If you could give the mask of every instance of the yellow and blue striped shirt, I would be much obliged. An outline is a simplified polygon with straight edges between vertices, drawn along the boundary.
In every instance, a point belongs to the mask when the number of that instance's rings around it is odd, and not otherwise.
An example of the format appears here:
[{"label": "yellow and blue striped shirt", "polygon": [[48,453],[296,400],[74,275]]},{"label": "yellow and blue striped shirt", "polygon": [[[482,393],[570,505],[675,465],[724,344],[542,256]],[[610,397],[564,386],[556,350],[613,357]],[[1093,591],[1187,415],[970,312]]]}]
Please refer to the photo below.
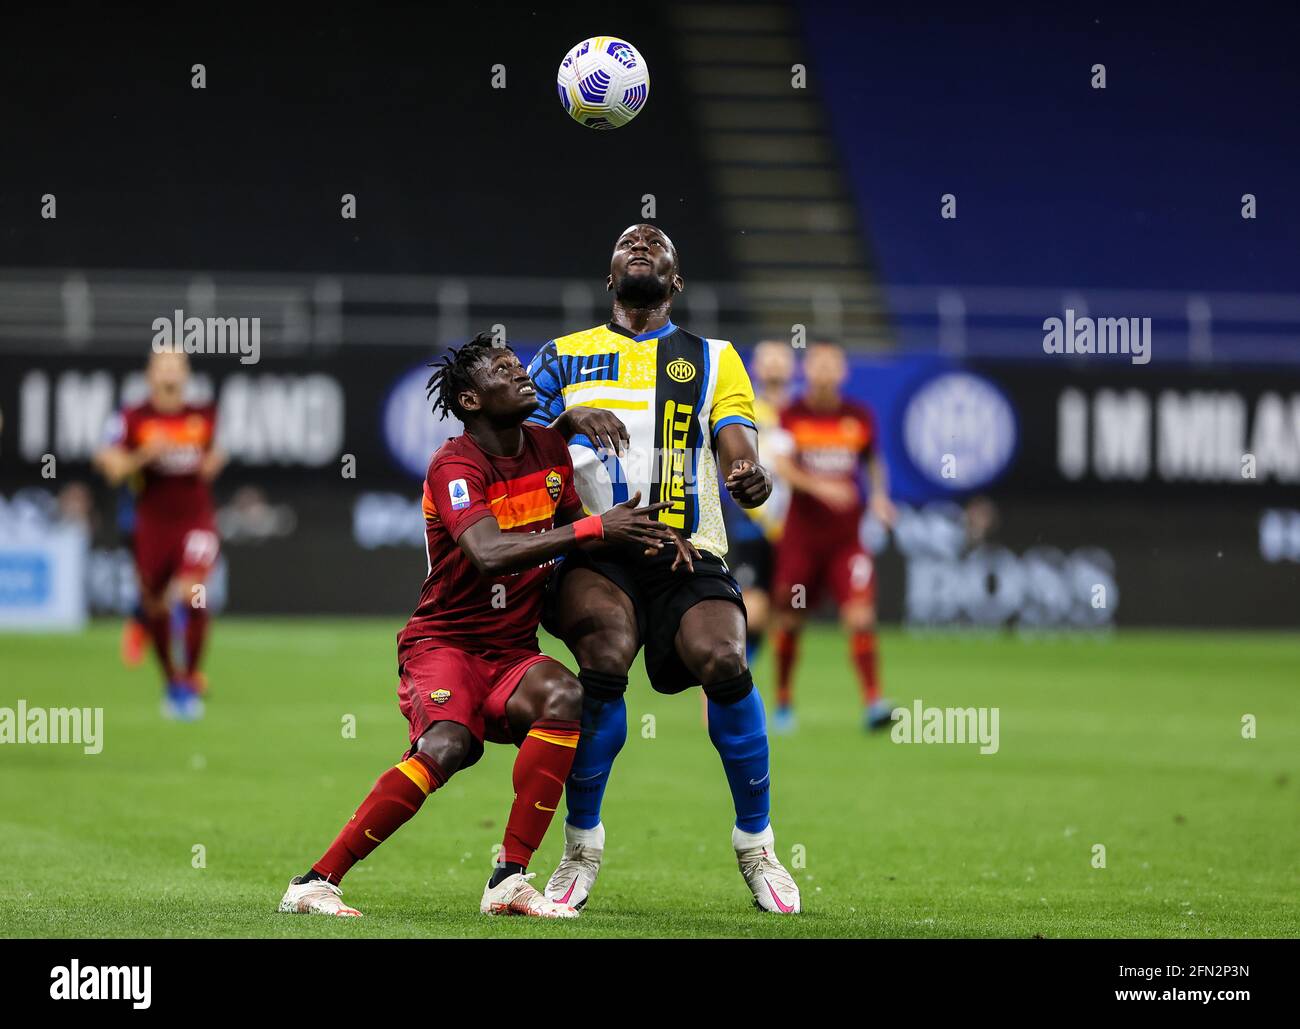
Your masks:
[{"label": "yellow and blue striped shirt", "polygon": [[568,407],[585,406],[613,411],[626,425],[630,442],[626,455],[599,458],[593,443],[580,435],[570,442],[578,493],[589,513],[602,513],[640,490],[643,503],[671,502],[673,506],[659,513],[660,520],[687,533],[698,548],[724,557],[728,547],[719,498],[718,472],[713,451],[717,432],[729,424],[755,425],[753,391],[744,364],[730,342],[699,337],[669,323],[659,330],[637,335],[611,323],[554,339],[541,348],[528,367],[541,404],[530,420],[547,425]]}]

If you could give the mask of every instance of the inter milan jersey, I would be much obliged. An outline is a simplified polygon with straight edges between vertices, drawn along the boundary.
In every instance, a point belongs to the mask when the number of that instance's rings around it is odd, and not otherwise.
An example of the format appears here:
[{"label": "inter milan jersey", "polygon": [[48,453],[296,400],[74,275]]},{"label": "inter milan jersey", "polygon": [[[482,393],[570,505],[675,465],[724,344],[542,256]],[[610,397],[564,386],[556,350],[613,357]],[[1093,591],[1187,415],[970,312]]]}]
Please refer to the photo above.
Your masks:
[{"label": "inter milan jersey", "polygon": [[517,456],[503,457],[485,453],[468,434],[451,438],[433,455],[422,490],[429,567],[417,608],[398,637],[399,658],[417,641],[429,639],[476,653],[513,649],[537,649],[536,630],[541,618],[543,592],[552,561],[537,567],[493,577],[480,573],[457,542],[462,533],[482,519],[494,516],[502,533],[544,532],[581,516],[581,505],[573,485],[573,467],[564,439],[554,430],[524,424],[522,450]]},{"label": "inter milan jersey", "polygon": [[175,412],[161,413],[148,403],[122,410],[112,419],[106,433],[106,442],[132,450],[161,439],[168,445],[163,455],[145,468],[133,484],[136,492],[136,516],[140,522],[181,522],[211,517],[212,505],[211,489],[198,473],[204,457],[213,445],[215,433],[215,409],[210,406],[187,405]]},{"label": "inter milan jersey", "polygon": [[612,410],[626,425],[630,441],[626,455],[599,458],[594,443],[579,435],[570,442],[577,490],[587,511],[600,514],[640,490],[643,503],[671,502],[671,507],[658,513],[659,520],[688,534],[698,548],[724,557],[728,547],[719,498],[718,472],[713,451],[717,433],[729,423],[754,427],[753,391],[742,361],[730,342],[697,337],[670,322],[659,330],[637,335],[611,323],[556,339],[543,346],[528,367],[541,404],[530,420],[546,426],[569,405]]},{"label": "inter milan jersey", "polygon": [[869,409],[848,400],[831,410],[814,410],[800,398],[781,411],[780,423],[784,438],[781,446],[800,468],[817,476],[838,479],[853,483],[859,492],[860,504],[846,511],[835,511],[808,493],[796,490],[791,498],[785,532],[809,538],[814,534],[825,537],[856,538],[864,508],[860,468],[876,443],[875,420]]}]

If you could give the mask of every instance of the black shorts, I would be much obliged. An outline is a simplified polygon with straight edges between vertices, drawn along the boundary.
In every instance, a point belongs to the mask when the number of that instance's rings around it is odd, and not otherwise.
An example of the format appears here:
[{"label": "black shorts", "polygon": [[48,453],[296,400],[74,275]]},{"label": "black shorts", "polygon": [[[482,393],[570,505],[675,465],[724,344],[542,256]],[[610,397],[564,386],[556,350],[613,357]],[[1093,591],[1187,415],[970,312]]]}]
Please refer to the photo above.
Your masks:
[{"label": "black shorts", "polygon": [[742,591],[758,590],[770,592],[774,563],[774,546],[764,537],[761,536],[732,542],[728,555],[728,562],[733,576]]},{"label": "black shorts", "polygon": [[548,583],[542,626],[558,637],[560,582],[576,567],[589,567],[614,583],[630,598],[636,615],[640,644],[644,649],[644,662],[652,687],[659,693],[676,694],[701,683],[680,660],[674,640],[683,614],[700,601],[717,598],[729,600],[745,611],[740,589],[723,560],[703,550],[695,560],[693,573],[683,568],[671,572],[675,550],[647,558],[637,551],[628,554],[610,546],[596,551],[574,550],[565,557]]}]

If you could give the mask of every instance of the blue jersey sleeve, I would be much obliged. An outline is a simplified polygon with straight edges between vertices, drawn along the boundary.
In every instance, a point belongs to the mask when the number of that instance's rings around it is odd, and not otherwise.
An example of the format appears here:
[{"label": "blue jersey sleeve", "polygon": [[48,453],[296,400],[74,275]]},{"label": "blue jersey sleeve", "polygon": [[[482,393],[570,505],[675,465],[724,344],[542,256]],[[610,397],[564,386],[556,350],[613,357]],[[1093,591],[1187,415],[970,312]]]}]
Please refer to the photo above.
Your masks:
[{"label": "blue jersey sleeve", "polygon": [[541,347],[528,366],[528,372],[536,390],[539,406],[527,420],[546,427],[564,411],[563,386],[562,372],[555,342],[551,341]]}]

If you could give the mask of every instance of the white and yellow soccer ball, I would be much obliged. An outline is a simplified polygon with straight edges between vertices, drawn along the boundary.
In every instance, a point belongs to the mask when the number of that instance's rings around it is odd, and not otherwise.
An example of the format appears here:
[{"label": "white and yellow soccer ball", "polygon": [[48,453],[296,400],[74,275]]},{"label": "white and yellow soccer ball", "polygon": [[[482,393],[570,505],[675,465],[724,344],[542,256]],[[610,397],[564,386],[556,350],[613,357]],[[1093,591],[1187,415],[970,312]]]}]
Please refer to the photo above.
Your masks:
[{"label": "white and yellow soccer ball", "polygon": [[577,122],[591,128],[604,130],[617,128],[630,122],[643,107],[649,95],[648,68],[641,54],[627,41],[611,36],[598,36],[584,40],[570,50],[561,63],[557,76],[559,98],[566,111]]}]

